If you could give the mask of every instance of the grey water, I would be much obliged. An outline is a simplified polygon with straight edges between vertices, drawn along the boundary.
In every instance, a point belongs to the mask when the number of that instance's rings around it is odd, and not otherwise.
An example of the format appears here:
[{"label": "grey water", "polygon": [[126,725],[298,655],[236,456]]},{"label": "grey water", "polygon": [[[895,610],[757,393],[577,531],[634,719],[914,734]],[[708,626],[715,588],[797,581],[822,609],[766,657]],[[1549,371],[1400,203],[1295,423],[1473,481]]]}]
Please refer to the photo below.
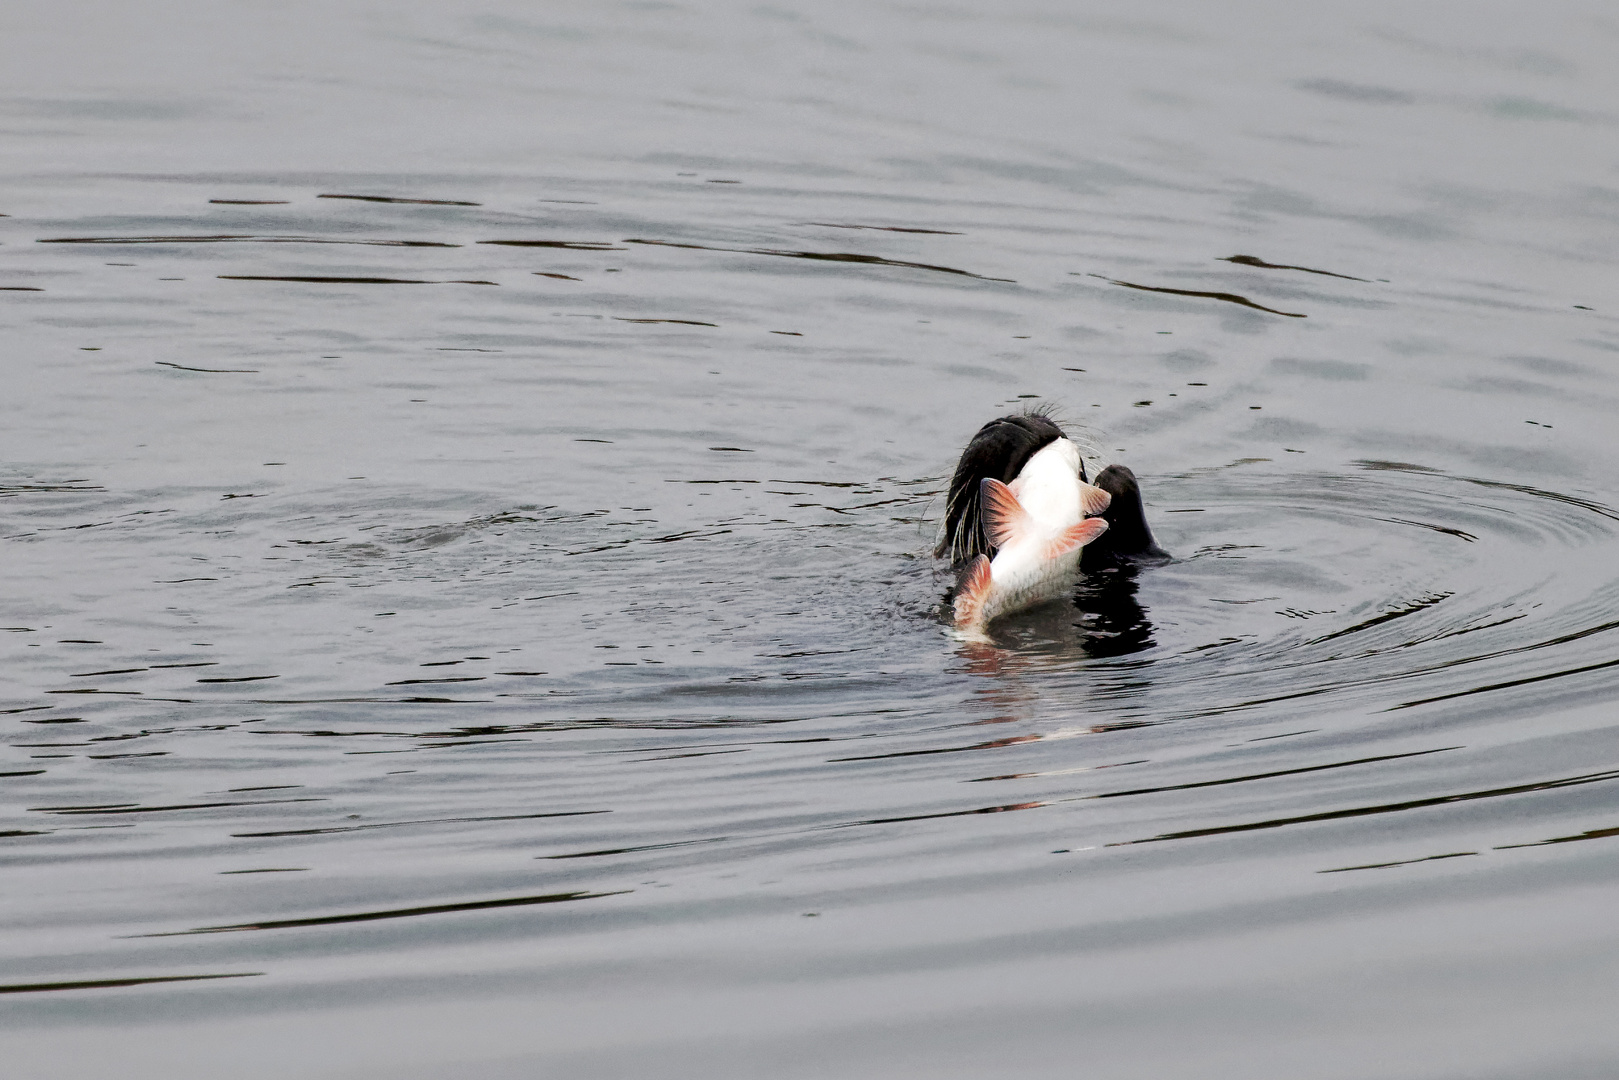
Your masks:
[{"label": "grey water", "polygon": [[[0,14],[0,1033],[6,1078],[549,1077],[1597,1078],[1619,1074],[1619,399],[1619,15],[1606,3],[908,2],[51,3],[11,0]],[[930,556],[955,455],[982,422],[1035,404],[1052,408],[1095,465],[1130,465],[1170,564],[1085,579],[1072,599],[999,624],[992,646],[955,641],[942,615],[952,575]]]}]

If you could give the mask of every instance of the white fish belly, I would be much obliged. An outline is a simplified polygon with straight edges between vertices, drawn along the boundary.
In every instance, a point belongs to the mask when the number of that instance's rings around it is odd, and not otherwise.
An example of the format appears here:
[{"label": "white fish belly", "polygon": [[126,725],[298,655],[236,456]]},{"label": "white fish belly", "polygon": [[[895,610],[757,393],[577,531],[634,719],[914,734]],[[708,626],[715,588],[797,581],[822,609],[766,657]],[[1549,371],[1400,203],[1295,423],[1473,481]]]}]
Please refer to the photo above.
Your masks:
[{"label": "white fish belly", "polygon": [[1081,553],[1077,551],[1053,560],[1037,560],[1028,552],[1003,549],[991,563],[991,589],[983,608],[983,622],[987,623],[1000,616],[1029,608],[1062,596],[1073,585],[1078,568]]},{"label": "white fish belly", "polygon": [[1020,503],[1034,519],[1047,529],[1061,529],[1082,519],[1079,476],[1080,456],[1077,446],[1067,439],[1058,439],[1043,448],[1030,458],[1011,485]]}]

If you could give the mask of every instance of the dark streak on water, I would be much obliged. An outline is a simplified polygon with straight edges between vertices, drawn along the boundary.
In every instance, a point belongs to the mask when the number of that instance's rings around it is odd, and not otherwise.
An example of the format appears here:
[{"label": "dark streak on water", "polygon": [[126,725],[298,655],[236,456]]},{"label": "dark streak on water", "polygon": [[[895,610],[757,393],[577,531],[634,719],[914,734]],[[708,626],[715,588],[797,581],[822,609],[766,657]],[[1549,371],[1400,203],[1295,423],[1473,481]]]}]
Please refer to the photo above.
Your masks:
[{"label": "dark streak on water", "polygon": [[[155,361],[155,365],[181,370],[206,373],[258,373],[258,369],[232,368],[207,368],[184,365],[167,361]],[[174,581],[185,580],[198,580],[196,579],[174,579]]]},{"label": "dark streak on water", "polygon": [[454,248],[460,244],[431,241],[383,240],[361,240],[295,236],[219,235],[42,238],[36,242],[44,244],[116,244],[120,245],[141,244],[265,243],[272,244],[327,244],[391,247]]},{"label": "dark streak on water", "polygon": [[485,280],[468,280],[456,279],[451,281],[376,277],[362,277],[270,275],[216,275],[223,280],[276,281],[322,284],[437,284],[450,283],[488,285],[496,285],[499,283]]},{"label": "dark streak on water", "polygon": [[[1297,318],[1308,317],[1302,313],[1287,312],[1264,306],[1254,302],[1243,296],[1229,292],[1193,290],[1145,285],[1109,278],[1102,278],[1112,284],[1135,290],[1193,297],[1214,299],[1247,307],[1273,314]],[[1091,273],[1091,277],[1103,277]]]},{"label": "dark streak on water", "polygon": [[804,224],[821,227],[884,231],[902,233],[938,235],[965,235],[959,232],[946,230],[893,226],[886,226],[851,224],[839,224],[823,222],[812,222]]},{"label": "dark streak on water", "polygon": [[453,200],[362,195],[346,194],[320,194],[316,198],[352,200],[377,203],[431,205],[442,206],[478,206],[482,204],[476,202]]},{"label": "dark streak on water", "polygon": [[818,261],[852,263],[925,270],[984,280],[1009,282],[1013,279],[987,277],[961,269],[925,263],[889,259],[869,254],[849,253],[831,253],[765,248],[729,248],[698,244],[646,239],[626,239],[624,243],[653,246],[773,256]]},{"label": "dark streak on water", "polygon": [[603,810],[586,811],[563,811],[544,813],[471,817],[392,822],[310,829],[263,832],[233,833],[232,837],[261,837],[299,835],[321,835],[435,824],[452,824],[479,821],[514,820],[581,816],[610,812]]},{"label": "dark streak on water", "polygon": [[1223,261],[1260,268],[1271,269],[1291,270],[1354,281],[1365,282],[1371,280],[1343,274],[1301,266],[1271,263],[1254,256],[1244,255],[1222,257]]},{"label": "dark streak on water", "polygon": [[711,327],[715,327],[719,324],[692,320],[667,318],[638,318],[615,316],[615,321],[619,321],[646,324],[676,324]]},{"label": "dark streak on water", "polygon": [[192,982],[225,979],[246,978],[262,976],[265,972],[242,972],[209,974],[161,976],[45,983],[0,985],[0,993],[32,993],[81,990],[115,989],[161,983]]},{"label": "dark streak on water", "polygon": [[1108,846],[1117,846],[1197,838],[1340,819],[1401,812],[1453,803],[1518,795],[1619,779],[1619,769],[1582,775],[1502,788],[1443,795],[1382,805],[1356,807],[1306,815],[1230,825],[1223,825],[1164,834],[1141,840],[1115,842]]},{"label": "dark streak on water", "polygon": [[484,240],[476,242],[483,245],[546,248],[587,251],[620,251],[625,249],[606,242],[549,240],[511,239],[502,240]]},{"label": "dark streak on water", "polygon": [[632,890],[620,890],[615,892],[595,893],[584,891],[521,897],[473,901],[399,909],[196,928],[188,930],[140,935],[146,937],[169,937],[260,930],[270,930],[361,922],[557,903],[621,895]]}]

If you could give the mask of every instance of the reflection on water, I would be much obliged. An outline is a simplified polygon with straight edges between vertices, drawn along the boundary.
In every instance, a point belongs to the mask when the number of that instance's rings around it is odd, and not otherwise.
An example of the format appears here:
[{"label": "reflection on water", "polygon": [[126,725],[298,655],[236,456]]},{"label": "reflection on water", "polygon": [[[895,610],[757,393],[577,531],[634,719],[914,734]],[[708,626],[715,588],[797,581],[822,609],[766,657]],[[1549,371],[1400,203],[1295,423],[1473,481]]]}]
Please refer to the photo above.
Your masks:
[{"label": "reflection on water", "polygon": [[1093,658],[1115,657],[1147,649],[1154,645],[1151,622],[1138,597],[1139,586],[1136,579],[1140,569],[1134,566],[1115,566],[1100,569],[1088,574],[1076,594],[1075,603],[1084,616],[1081,623],[1084,633],[1082,647],[1086,655]]},{"label": "reflection on water", "polygon": [[1090,274],[1090,276],[1101,278],[1111,284],[1135,290],[1193,297],[1213,299],[1235,304],[1271,314],[1295,318],[1304,318],[1308,316],[1303,313],[1283,311],[1256,303],[1248,298],[1234,293],[1219,291],[1192,290],[1139,284],[1116,279],[1106,278],[1101,275]]},{"label": "reflection on water", "polygon": [[[23,0],[0,44],[0,321],[0,842],[7,1077],[604,1076],[973,1077],[1081,1072],[1098,1077],[1610,1076],[1619,1054],[1606,1014],[1619,776],[1614,396],[1608,62],[1619,32],[1598,4],[1517,13],[1470,7],[1066,7],[550,5],[211,8],[97,18]],[[1098,548],[1073,596],[995,625],[992,646],[954,642],[939,609],[951,576],[931,555],[954,455],[985,420],[1043,401],[1099,467],[1134,468],[1165,560],[1110,564]]]}]

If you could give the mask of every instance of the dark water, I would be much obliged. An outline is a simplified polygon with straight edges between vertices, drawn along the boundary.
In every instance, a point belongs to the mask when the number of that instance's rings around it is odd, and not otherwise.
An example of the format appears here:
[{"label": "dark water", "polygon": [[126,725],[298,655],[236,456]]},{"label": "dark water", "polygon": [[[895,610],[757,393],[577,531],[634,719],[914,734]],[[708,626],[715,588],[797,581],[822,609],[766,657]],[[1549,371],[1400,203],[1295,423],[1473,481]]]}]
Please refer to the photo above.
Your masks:
[{"label": "dark water", "polygon": [[[1619,319],[1619,20],[1605,4],[1108,4],[47,4],[26,0],[0,14],[0,650],[1,1021],[8,1077],[766,1077],[1602,1078],[1618,1074],[1619,514]],[[994,648],[953,642],[938,616],[949,577],[928,556],[953,455],[982,421],[1036,401],[1053,404],[1098,463],[1137,471],[1169,566],[1087,581],[1075,603],[1006,623]]]}]

